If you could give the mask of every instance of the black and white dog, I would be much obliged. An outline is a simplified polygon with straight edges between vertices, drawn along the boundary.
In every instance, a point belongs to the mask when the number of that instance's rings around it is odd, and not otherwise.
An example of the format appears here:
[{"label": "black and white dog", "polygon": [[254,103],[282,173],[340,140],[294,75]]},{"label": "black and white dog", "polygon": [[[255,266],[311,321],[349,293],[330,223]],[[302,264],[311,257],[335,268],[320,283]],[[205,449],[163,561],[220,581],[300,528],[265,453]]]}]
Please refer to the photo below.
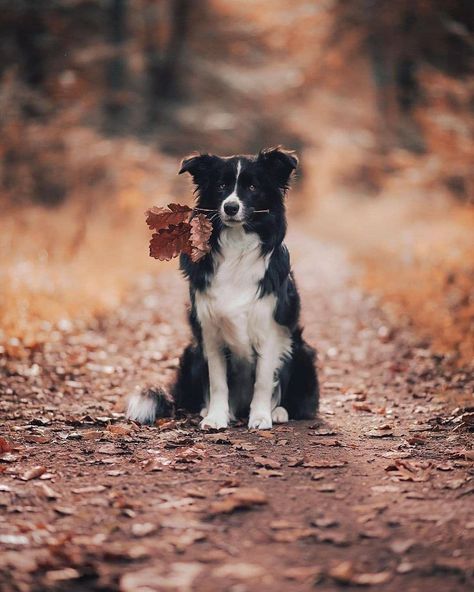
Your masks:
[{"label": "black and white dog", "polygon": [[213,225],[210,253],[194,264],[188,255],[181,255],[180,266],[189,283],[191,306],[189,315],[193,339],[182,355],[172,403],[161,390],[149,390],[132,396],[128,408],[128,417],[142,423],[153,423],[157,417],[169,415],[173,407],[201,413],[201,428],[226,428],[232,419],[248,417],[248,428],[270,429],[273,422],[280,423],[293,419],[313,418],[318,408],[318,381],[314,363],[315,352],[303,339],[299,323],[300,299],[291,270],[288,250],[283,242],[286,232],[285,199],[290,177],[298,162],[292,153],[277,148],[261,151],[257,156],[238,156],[226,157],[204,154],[187,158],[183,162],[179,173],[189,172],[196,186],[197,206],[206,212]]}]

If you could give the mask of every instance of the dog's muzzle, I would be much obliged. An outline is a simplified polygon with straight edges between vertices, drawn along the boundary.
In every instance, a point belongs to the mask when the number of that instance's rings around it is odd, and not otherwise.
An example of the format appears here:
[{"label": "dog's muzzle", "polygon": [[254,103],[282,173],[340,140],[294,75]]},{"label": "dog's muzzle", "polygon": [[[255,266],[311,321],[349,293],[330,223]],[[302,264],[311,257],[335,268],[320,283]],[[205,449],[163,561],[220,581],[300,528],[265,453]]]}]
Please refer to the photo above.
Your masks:
[{"label": "dog's muzzle", "polygon": [[221,218],[224,224],[231,226],[237,225],[242,223],[244,218],[244,207],[240,200],[234,196],[230,196],[222,203],[221,210]]}]

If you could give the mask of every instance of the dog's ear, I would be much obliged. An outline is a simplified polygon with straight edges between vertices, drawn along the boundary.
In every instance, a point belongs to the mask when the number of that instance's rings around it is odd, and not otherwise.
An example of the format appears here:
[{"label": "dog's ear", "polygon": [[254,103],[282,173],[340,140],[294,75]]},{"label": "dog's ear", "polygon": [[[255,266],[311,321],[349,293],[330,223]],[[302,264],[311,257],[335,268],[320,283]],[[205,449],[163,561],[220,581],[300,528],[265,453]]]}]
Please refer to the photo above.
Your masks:
[{"label": "dog's ear", "polygon": [[258,156],[258,161],[276,180],[280,188],[285,189],[288,187],[290,175],[297,166],[298,164],[298,159],[292,151],[286,150],[279,146],[278,147],[261,150]]},{"label": "dog's ear", "polygon": [[193,177],[193,181],[198,185],[202,185],[206,179],[221,160],[218,156],[206,154],[196,155],[187,157],[182,160],[180,169],[178,175],[187,172]]}]

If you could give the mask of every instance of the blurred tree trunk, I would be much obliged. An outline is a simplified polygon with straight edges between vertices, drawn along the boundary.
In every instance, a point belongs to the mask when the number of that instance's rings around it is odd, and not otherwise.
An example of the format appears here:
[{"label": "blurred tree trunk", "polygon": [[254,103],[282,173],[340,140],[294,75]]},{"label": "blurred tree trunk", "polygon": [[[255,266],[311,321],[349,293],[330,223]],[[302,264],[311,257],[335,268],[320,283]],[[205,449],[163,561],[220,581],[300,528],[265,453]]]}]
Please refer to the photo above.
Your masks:
[{"label": "blurred tree trunk", "polygon": [[43,83],[45,76],[45,68],[42,41],[46,31],[42,16],[42,8],[34,1],[29,1],[21,12],[21,17],[16,20],[15,32],[16,42],[19,50],[22,75],[23,80],[33,87],[39,86]]},{"label": "blurred tree trunk", "polygon": [[419,90],[417,78],[417,53],[413,42],[417,35],[417,14],[409,4],[401,8],[384,2],[369,0],[367,6],[370,16],[368,20],[367,46],[376,92],[376,100],[382,127],[380,137],[381,150],[385,151],[399,144],[409,150],[416,152],[424,152],[424,144],[420,129],[412,114],[419,98]]},{"label": "blurred tree trunk", "polygon": [[173,0],[171,7],[171,29],[168,43],[165,48],[161,71],[161,82],[156,88],[156,96],[169,97],[175,96],[180,90],[179,86],[183,53],[186,45],[191,9],[191,0]]},{"label": "blurred tree trunk", "polygon": [[[159,13],[155,8],[153,0],[148,0],[147,13],[145,20],[145,46],[144,50],[146,64],[148,87],[147,97],[148,101],[148,123],[157,123],[159,116],[159,103],[164,100],[169,100],[177,97],[184,91],[181,85],[182,61],[187,41],[192,4],[192,0],[168,0],[168,14]],[[167,23],[159,23],[158,18],[166,18]],[[160,33],[166,37],[164,43],[160,37]]]},{"label": "blurred tree trunk", "polygon": [[121,130],[125,117],[126,119],[127,106],[124,95],[127,78],[126,56],[125,51],[125,44],[127,36],[127,0],[107,0],[107,9],[105,13],[107,32],[107,37],[112,49],[112,55],[106,66],[106,96],[104,104],[107,131],[113,133],[117,133]]}]

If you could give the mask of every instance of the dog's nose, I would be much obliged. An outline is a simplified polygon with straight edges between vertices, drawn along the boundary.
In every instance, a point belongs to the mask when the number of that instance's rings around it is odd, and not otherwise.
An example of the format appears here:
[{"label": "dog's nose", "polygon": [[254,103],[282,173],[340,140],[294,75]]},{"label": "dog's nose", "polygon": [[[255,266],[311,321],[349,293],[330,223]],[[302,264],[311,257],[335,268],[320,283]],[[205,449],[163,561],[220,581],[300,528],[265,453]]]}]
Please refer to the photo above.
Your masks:
[{"label": "dog's nose", "polygon": [[228,202],[224,204],[224,211],[227,215],[231,216],[235,216],[239,210],[240,206],[241,205],[237,202]]}]

